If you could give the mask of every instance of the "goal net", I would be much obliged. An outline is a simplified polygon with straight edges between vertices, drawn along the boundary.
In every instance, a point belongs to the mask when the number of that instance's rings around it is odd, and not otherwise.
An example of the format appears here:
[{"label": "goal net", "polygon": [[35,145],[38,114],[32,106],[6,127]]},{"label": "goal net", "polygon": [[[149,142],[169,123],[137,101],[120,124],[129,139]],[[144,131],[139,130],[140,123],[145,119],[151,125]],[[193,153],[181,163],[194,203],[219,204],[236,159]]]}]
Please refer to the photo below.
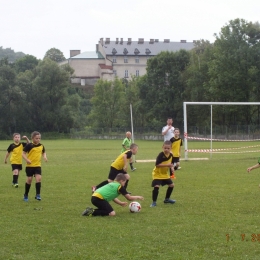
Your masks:
[{"label": "goal net", "polygon": [[[260,102],[183,102],[184,120],[184,136],[185,160],[189,160],[188,155],[189,151],[188,146],[188,139],[189,139],[187,127],[187,106],[190,105],[209,105],[211,110],[210,125],[210,138],[195,138],[199,140],[202,139],[206,141],[210,141],[210,148],[206,149],[197,149],[197,152],[205,152],[210,153],[211,157],[213,152],[228,152],[226,148],[218,149],[214,149],[213,151],[212,142],[215,141],[219,141],[214,139],[213,140],[212,123],[212,116],[213,118],[212,110],[212,106],[215,105],[220,105],[224,106],[229,105],[260,105]],[[247,147],[243,147],[241,148],[246,148],[251,147],[249,146]],[[224,140],[222,141],[226,141],[228,140]],[[254,148],[258,146],[256,144],[256,146]]]}]

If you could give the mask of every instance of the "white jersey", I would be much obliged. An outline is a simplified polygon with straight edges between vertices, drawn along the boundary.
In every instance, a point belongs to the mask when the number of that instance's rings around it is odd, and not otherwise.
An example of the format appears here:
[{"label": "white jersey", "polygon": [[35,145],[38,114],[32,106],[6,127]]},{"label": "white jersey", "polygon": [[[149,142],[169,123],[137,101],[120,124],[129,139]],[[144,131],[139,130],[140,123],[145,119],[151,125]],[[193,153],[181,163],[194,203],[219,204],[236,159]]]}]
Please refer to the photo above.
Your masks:
[{"label": "white jersey", "polygon": [[[174,129],[176,129],[172,126],[167,132],[164,136],[164,141],[169,141],[173,136],[174,138]],[[168,125],[167,125],[162,128],[162,133],[168,129]]]}]

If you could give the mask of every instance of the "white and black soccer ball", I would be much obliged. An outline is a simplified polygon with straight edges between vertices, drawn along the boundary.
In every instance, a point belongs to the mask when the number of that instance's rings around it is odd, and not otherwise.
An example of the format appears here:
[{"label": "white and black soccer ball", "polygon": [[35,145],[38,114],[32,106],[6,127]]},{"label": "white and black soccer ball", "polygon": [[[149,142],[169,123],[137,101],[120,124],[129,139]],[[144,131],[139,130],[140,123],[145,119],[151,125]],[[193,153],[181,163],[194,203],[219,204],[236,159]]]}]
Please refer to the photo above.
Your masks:
[{"label": "white and black soccer ball", "polygon": [[139,202],[131,202],[129,205],[129,209],[131,213],[136,213],[141,211],[141,206]]}]

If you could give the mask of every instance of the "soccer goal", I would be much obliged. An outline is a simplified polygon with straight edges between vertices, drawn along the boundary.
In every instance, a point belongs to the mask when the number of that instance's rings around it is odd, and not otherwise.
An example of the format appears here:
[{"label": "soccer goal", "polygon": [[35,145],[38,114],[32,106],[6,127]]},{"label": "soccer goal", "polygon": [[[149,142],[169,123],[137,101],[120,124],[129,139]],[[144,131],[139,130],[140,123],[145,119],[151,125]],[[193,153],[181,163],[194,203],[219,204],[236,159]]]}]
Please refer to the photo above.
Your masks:
[{"label": "soccer goal", "polygon": [[183,102],[184,120],[184,138],[185,156],[185,160],[188,160],[188,142],[187,123],[187,105],[210,105],[211,113],[211,117],[210,140],[210,150],[212,153],[212,139],[213,141],[212,134],[212,106],[215,105],[260,105],[260,102]]}]

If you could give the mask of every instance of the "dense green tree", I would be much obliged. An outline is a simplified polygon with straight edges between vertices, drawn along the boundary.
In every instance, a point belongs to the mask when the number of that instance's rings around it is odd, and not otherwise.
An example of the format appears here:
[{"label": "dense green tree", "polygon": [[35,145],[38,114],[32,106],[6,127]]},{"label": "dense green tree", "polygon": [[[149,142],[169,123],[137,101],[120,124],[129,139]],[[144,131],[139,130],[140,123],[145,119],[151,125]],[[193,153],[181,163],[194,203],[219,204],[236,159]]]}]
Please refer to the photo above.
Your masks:
[{"label": "dense green tree", "polygon": [[100,80],[95,84],[94,89],[94,95],[91,101],[92,105],[92,109],[90,114],[89,119],[93,126],[100,127],[104,127],[111,128],[120,126],[121,124],[120,120],[121,116],[121,111],[124,104],[125,88],[122,83],[119,79],[115,79],[114,81],[110,81]]},{"label": "dense green tree", "polygon": [[[184,76],[185,86],[186,84],[183,101],[202,102],[211,101],[211,95],[209,91],[208,83],[210,79],[208,72],[209,68],[208,66],[210,61],[213,59],[213,45],[209,41],[201,40],[195,42],[195,48],[191,51],[190,62],[186,69],[183,78]],[[209,106],[201,107],[203,106],[194,105],[191,107],[190,105],[188,110],[189,124],[194,126],[199,125],[204,125],[209,122],[210,112]],[[202,108],[204,112],[202,117],[201,113]]]},{"label": "dense green tree", "polygon": [[44,57],[44,59],[48,58],[56,62],[60,62],[66,60],[66,59],[63,54],[60,50],[55,48],[50,48],[52,49],[49,49],[46,53]]},{"label": "dense green tree", "polygon": [[10,48],[8,48],[4,49],[1,45],[0,50],[0,59],[7,58],[10,63],[12,63],[24,56],[25,56],[25,54],[21,52],[13,52],[15,51]]},{"label": "dense green tree", "polygon": [[18,73],[21,72],[23,72],[27,70],[31,70],[35,68],[38,64],[39,60],[35,57],[31,55],[25,55],[25,56],[19,59],[15,62],[15,68]]},{"label": "dense green tree", "polygon": [[[260,55],[260,29],[259,24],[254,24],[241,19],[236,19],[231,21],[226,26],[222,27],[220,34],[216,35],[216,40],[214,44],[214,59],[209,61],[209,76],[210,78],[208,86],[211,98],[211,101],[234,102],[243,102],[252,101],[259,94],[259,82],[255,81],[259,79],[260,71],[260,65],[259,61]],[[218,121],[215,123],[233,125],[238,123],[245,124],[249,124],[252,119],[251,107],[235,107],[231,107],[216,108],[215,110],[218,115]]]},{"label": "dense green tree", "polygon": [[14,112],[15,111],[15,107],[19,105],[21,98],[22,94],[20,89],[16,84],[16,75],[15,70],[8,65],[5,61],[2,61],[0,66],[0,93],[1,91],[0,100],[0,123],[1,133],[9,134],[14,131],[16,130],[16,120]]},{"label": "dense green tree", "polygon": [[[68,79],[70,74],[65,70],[61,69],[56,62],[46,58],[38,64],[34,71],[27,71],[19,74],[18,83],[25,94],[26,98],[26,104],[25,108],[28,119],[26,123],[31,132],[34,129],[42,129],[42,131],[57,131],[61,132],[68,131],[69,128],[73,127],[74,119],[73,112],[78,113],[78,106],[73,106],[75,109],[69,104],[68,91],[70,85]],[[74,103],[75,104],[77,100],[80,102],[78,98]]]},{"label": "dense green tree", "polygon": [[121,126],[125,126],[129,128],[129,130],[131,126],[131,122],[130,103],[132,107],[132,115],[133,125],[136,126],[140,126],[138,127],[144,126],[145,122],[145,118],[146,112],[143,108],[142,105],[142,101],[140,98],[140,91],[139,86],[141,83],[141,78],[143,77],[137,77],[133,76],[129,81],[125,81],[125,79],[123,80],[123,84],[125,87],[125,93],[124,104],[121,110]]},{"label": "dense green tree", "polygon": [[144,108],[148,111],[151,116],[150,118],[158,121],[164,123],[166,118],[170,116],[174,117],[177,125],[182,124],[183,111],[182,107],[184,88],[183,74],[190,61],[190,53],[184,50],[181,50],[177,52],[162,52],[155,57],[148,60],[147,65],[147,73],[146,82],[143,81],[140,87],[140,95]]}]

